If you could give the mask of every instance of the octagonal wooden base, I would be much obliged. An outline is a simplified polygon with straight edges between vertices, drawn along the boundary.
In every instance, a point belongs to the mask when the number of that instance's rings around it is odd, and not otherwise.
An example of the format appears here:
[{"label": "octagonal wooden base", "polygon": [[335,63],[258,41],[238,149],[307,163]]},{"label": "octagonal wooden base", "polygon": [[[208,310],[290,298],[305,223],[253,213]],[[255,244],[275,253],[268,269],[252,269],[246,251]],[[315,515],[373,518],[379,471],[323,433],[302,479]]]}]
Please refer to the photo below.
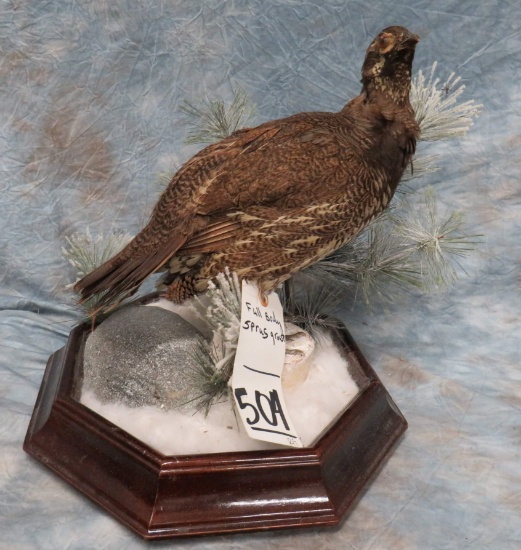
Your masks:
[{"label": "octagonal wooden base", "polygon": [[90,327],[83,324],[72,331],[66,346],[50,357],[23,447],[27,452],[98,504],[141,537],[151,539],[337,524],[352,506],[363,489],[375,474],[407,426],[405,420],[345,329],[333,330],[333,337],[349,361],[351,370],[362,389],[355,400],[313,447],[302,449],[175,456],[164,456],[84,406],[76,399],[81,382],[83,346]]}]

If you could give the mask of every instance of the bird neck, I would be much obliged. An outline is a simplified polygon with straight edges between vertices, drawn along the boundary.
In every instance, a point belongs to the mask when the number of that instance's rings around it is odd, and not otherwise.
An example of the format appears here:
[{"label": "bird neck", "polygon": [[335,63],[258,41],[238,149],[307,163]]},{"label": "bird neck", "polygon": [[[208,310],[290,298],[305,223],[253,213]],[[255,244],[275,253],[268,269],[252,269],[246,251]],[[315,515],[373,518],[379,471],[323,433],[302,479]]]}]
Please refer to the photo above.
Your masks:
[{"label": "bird neck", "polygon": [[411,87],[411,77],[410,70],[407,66],[403,65],[396,69],[392,76],[388,77],[384,76],[376,76],[362,80],[363,85],[362,92],[369,102],[387,103],[391,103],[399,106],[403,106],[409,104],[409,95]]}]

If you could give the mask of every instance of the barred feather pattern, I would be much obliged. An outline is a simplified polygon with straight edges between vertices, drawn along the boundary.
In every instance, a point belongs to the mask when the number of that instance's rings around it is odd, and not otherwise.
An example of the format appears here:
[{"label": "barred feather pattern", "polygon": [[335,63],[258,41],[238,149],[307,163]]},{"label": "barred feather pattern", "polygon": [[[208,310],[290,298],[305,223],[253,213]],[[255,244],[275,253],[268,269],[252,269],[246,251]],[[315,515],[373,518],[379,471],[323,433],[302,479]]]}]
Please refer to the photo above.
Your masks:
[{"label": "barred feather pattern", "polygon": [[85,301],[90,295],[102,292],[101,307],[108,307],[114,299],[133,293],[147,276],[159,270],[167,271],[162,281],[170,298],[178,302],[205,288],[207,282],[228,268],[242,278],[257,282],[264,290],[271,290],[298,271],[319,260],[354,237],[389,204],[406,166],[414,153],[419,132],[409,100],[411,66],[418,37],[402,27],[389,27],[381,32],[369,46],[362,71],[362,92],[337,113],[317,112],[302,113],[238,131],[218,143],[208,146],[186,163],[173,178],[159,200],[146,227],[115,257],[77,283],[76,289]]}]

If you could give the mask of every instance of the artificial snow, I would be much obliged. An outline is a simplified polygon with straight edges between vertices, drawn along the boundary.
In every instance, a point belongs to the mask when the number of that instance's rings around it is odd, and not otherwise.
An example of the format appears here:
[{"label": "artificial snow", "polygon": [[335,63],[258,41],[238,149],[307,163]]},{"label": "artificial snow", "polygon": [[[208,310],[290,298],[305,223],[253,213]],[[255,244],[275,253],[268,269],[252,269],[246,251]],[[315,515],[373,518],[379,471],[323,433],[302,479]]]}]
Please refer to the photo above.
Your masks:
[{"label": "artificial snow", "polygon": [[[230,399],[213,405],[206,417],[204,411],[188,413],[175,410],[165,411],[158,407],[148,406],[134,408],[121,404],[102,404],[90,390],[84,390],[80,402],[146,444],[165,455],[180,455],[258,450],[284,448],[279,445],[250,439],[240,425],[239,416],[235,416]],[[293,424],[305,446],[310,446],[335,420],[358,394],[358,388],[348,370],[348,364],[327,334],[322,334],[312,354],[308,359],[310,363],[309,375],[303,383],[284,389],[284,398]],[[156,302],[160,308],[164,305]],[[176,313],[183,313],[176,308]]]}]

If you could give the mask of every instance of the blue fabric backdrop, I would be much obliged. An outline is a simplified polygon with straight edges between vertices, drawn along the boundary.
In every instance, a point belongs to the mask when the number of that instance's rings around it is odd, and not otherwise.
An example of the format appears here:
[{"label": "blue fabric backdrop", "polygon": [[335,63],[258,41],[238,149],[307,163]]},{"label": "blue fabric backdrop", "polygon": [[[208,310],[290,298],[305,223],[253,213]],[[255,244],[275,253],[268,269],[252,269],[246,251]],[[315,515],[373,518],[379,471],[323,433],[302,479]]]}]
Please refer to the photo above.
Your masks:
[{"label": "blue fabric backdrop", "polygon": [[439,146],[442,170],[422,182],[433,184],[445,206],[465,211],[471,232],[484,234],[484,243],[463,263],[468,274],[446,293],[426,296],[405,295],[386,311],[344,305],[342,317],[410,423],[408,434],[345,524],[338,529],[258,534],[177,542],[179,548],[421,549],[521,548],[521,393],[520,344],[521,114],[521,9],[516,1],[464,2],[456,0],[394,2],[323,0],[138,1],[112,0],[27,2],[3,1],[0,13],[0,427],[0,547],[5,548],[140,548],[146,545],[22,452],[21,447],[49,353],[62,346],[77,316],[70,291],[65,288],[74,274],[60,253],[66,236],[89,227],[93,234],[122,230],[133,234],[143,225],[158,195],[160,176],[189,158],[198,148],[184,145],[187,130],[179,106],[185,98],[200,102],[206,95],[230,100],[234,89],[241,86],[258,106],[256,123],[304,110],[337,110],[359,91],[360,67],[367,44],[385,25],[402,24],[421,35],[414,67],[426,71],[438,60],[442,77],[455,70],[467,87],[466,96],[484,104],[484,111],[466,139]]}]

